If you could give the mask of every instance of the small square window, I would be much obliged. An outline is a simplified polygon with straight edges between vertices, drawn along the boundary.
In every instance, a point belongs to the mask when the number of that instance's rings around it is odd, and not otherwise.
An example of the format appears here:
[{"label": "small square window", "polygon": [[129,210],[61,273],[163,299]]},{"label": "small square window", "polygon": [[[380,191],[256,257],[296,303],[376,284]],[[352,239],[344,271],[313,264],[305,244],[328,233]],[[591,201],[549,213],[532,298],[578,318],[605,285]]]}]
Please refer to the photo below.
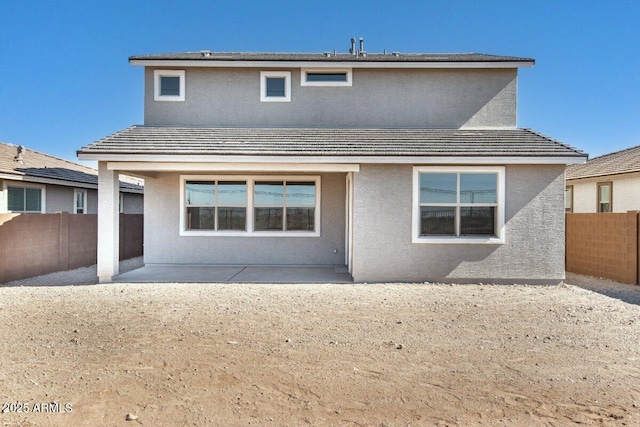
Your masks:
[{"label": "small square window", "polygon": [[261,72],[261,77],[260,98],[261,102],[291,102],[291,73],[282,71],[272,71],[266,72]]},{"label": "small square window", "polygon": [[180,96],[180,77],[174,76],[160,76],[160,96]]},{"label": "small square window", "polygon": [[185,70],[154,70],[154,101],[185,101]]}]

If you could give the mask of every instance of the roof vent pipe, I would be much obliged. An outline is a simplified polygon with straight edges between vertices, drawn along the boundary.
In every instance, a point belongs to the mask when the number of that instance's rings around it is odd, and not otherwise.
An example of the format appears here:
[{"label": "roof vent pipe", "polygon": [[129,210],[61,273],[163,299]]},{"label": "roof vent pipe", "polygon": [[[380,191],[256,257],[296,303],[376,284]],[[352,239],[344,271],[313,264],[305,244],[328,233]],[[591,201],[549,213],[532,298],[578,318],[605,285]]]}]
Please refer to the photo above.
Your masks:
[{"label": "roof vent pipe", "polygon": [[364,48],[364,39],[365,38],[361,37],[359,39],[359,45],[360,45],[358,53],[361,55],[365,53]]},{"label": "roof vent pipe", "polygon": [[355,47],[356,40],[355,38],[351,38],[351,47],[349,51],[350,54],[355,55],[357,54]]},{"label": "roof vent pipe", "polygon": [[25,153],[25,147],[21,145],[20,145],[16,147],[17,151],[17,153],[15,157],[14,156],[14,160],[23,164],[24,164],[23,160],[23,156]]}]

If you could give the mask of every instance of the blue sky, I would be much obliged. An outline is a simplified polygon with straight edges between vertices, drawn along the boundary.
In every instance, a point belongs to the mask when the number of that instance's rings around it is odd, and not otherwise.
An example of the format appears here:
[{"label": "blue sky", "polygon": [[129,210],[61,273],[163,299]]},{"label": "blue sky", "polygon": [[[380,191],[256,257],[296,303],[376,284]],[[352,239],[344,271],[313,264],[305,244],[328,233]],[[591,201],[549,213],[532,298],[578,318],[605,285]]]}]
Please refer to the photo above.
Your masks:
[{"label": "blue sky", "polygon": [[346,53],[350,37],[364,37],[366,51],[436,52],[474,52],[535,58],[536,66],[519,70],[518,126],[532,129],[588,152],[592,157],[640,144],[640,0],[543,0],[333,1],[216,1],[62,0],[58,1],[0,0],[0,121],[0,140],[76,161],[76,149],[131,125],[143,123],[142,68],[128,65],[130,55],[199,50],[232,51],[322,52],[335,49]]}]

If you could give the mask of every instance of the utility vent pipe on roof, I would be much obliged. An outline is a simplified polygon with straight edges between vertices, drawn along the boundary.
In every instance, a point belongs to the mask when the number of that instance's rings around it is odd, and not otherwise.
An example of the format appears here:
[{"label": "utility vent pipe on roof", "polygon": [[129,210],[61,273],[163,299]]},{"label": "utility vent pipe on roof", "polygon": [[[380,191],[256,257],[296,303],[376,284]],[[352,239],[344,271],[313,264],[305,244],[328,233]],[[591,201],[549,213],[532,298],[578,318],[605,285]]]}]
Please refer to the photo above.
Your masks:
[{"label": "utility vent pipe on roof", "polygon": [[354,56],[366,56],[366,52],[364,49],[364,38],[360,36],[359,41],[359,48],[360,49],[356,50],[356,40],[355,38],[351,38],[351,47],[349,51],[350,54]]},{"label": "utility vent pipe on roof", "polygon": [[25,153],[25,147],[21,145],[20,145],[16,147],[17,149],[17,153],[15,157],[14,158],[15,161],[24,164],[23,160],[23,156]]}]

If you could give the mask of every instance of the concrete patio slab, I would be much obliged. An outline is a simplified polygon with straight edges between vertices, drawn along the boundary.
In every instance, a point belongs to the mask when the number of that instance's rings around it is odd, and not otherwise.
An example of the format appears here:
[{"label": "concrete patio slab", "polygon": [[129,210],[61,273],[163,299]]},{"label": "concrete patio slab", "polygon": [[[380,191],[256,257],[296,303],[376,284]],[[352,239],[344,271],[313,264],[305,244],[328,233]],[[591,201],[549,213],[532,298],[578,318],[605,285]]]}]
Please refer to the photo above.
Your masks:
[{"label": "concrete patio slab", "polygon": [[174,265],[146,265],[141,268],[124,273],[114,277],[113,282],[124,283],[128,282],[135,283],[161,282],[174,283],[198,283],[221,282],[248,283],[349,283],[354,282],[345,267],[325,266],[293,266],[271,267],[241,266]]}]

